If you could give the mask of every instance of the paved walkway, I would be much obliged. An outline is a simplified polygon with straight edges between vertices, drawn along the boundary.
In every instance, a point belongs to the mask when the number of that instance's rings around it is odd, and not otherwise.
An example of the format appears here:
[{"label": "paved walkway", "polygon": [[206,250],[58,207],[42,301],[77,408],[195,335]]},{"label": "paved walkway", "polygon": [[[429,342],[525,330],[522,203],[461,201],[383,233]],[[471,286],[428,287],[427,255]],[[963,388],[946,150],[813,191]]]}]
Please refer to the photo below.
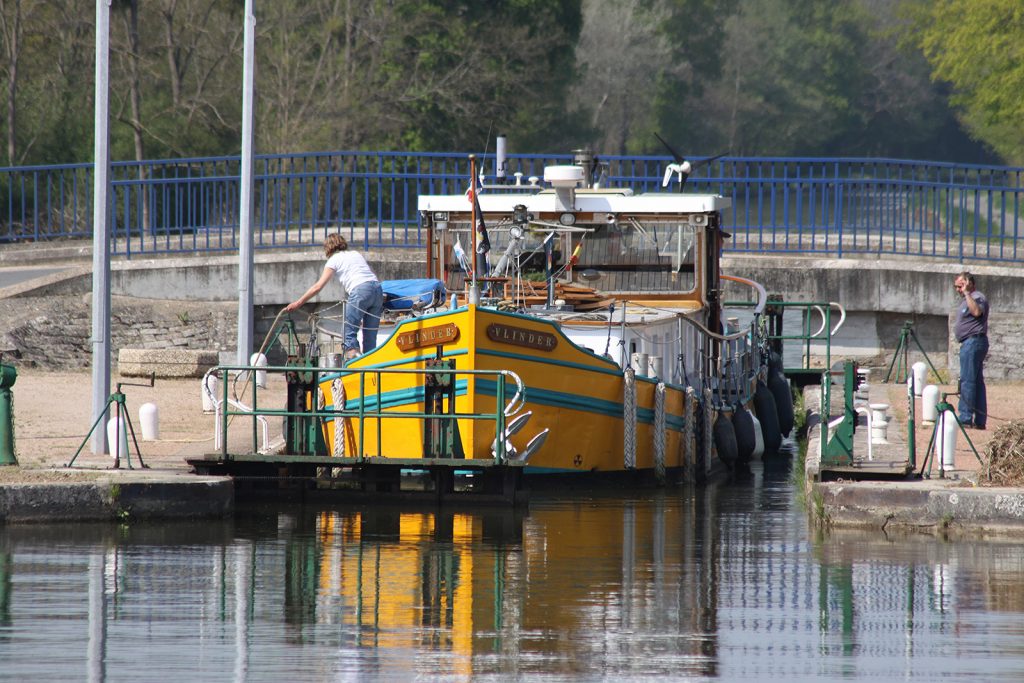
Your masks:
[{"label": "paved walkway", "polygon": [[[990,429],[984,431],[968,430],[955,432],[953,468],[942,473],[936,457],[929,458],[929,445],[936,431],[935,422],[925,420],[922,396],[915,396],[913,408],[915,418],[912,435],[908,417],[911,410],[907,386],[902,383],[882,383],[886,369],[874,369],[871,374],[880,378],[868,382],[867,396],[860,390],[855,397],[855,407],[868,407],[881,404],[887,406],[886,413],[888,422],[883,443],[871,439],[866,416],[860,413],[854,439],[854,470],[895,469],[913,464],[913,472],[927,474],[937,478],[943,477],[975,479],[983,474],[987,446],[997,428],[1007,421],[1024,417],[1024,406],[1017,407],[1017,397],[1021,388],[1019,384],[994,384],[989,387],[996,410],[1008,414],[992,418]],[[842,383],[832,386],[832,421],[842,415],[844,395]],[[804,403],[816,413],[819,402],[819,391],[817,387],[808,387]],[[938,385],[940,400],[943,392],[951,393],[946,399],[955,411],[957,400],[954,386]],[[913,462],[911,464],[909,444],[912,437],[915,445]]]},{"label": "paved walkway", "polygon": [[[810,511],[824,526],[925,532],[946,535],[968,534],[1024,536],[1024,488],[989,486],[984,477],[987,446],[999,424],[1014,417],[1005,415],[995,419],[994,412],[1019,405],[1020,385],[993,385],[990,389],[994,399],[990,406],[990,430],[957,432],[952,469],[940,469],[938,459],[927,461],[928,448],[935,426],[922,420],[922,397],[914,397],[914,466],[907,476],[899,476],[910,465],[910,400],[905,384],[886,384],[870,381],[867,399],[860,398],[855,405],[888,404],[889,420],[884,443],[872,443],[869,458],[867,417],[860,416],[854,436],[854,454],[852,466],[820,465],[821,419],[816,413],[820,403],[818,386],[805,389],[805,403],[812,411],[806,460],[806,485],[814,502]],[[833,387],[832,413],[842,415],[843,390],[841,384]],[[940,387],[940,391],[952,392],[953,387]],[[948,399],[955,407],[955,396]]]}]

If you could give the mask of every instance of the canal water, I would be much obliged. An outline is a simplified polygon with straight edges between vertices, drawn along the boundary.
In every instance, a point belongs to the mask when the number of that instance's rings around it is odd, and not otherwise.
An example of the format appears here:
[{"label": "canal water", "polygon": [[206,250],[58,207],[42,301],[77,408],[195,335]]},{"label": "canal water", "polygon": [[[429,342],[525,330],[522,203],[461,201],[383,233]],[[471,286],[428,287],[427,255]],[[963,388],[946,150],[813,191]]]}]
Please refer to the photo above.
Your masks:
[{"label": "canal water", "polygon": [[1015,542],[947,541],[872,533],[819,533],[809,528],[786,464],[775,464],[737,482],[710,488],[535,496],[527,511],[424,511],[383,508],[262,507],[242,510],[233,521],[197,524],[22,526],[0,528],[0,679],[15,681],[141,681],[535,680],[558,681],[627,680],[816,681],[845,679],[995,681],[1024,681],[1024,547]]}]

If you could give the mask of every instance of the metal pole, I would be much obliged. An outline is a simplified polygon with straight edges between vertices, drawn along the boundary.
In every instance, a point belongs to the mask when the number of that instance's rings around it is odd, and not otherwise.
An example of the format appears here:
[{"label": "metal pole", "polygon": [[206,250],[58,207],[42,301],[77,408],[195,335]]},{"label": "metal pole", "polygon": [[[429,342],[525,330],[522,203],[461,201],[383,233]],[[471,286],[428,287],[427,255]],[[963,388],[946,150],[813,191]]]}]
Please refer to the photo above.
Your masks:
[{"label": "metal pole", "polygon": [[[92,420],[98,420],[106,410],[110,387],[110,300],[110,236],[108,210],[109,206],[109,32],[110,0],[96,0],[95,92],[94,119],[94,184],[92,322]],[[106,429],[93,431],[92,451],[95,455],[107,451]]]},{"label": "metal pole", "polygon": [[248,365],[253,345],[253,288],[254,284],[253,269],[253,228],[252,224],[253,202],[253,116],[255,15],[253,7],[255,0],[246,0],[244,14],[243,84],[239,228],[239,252],[237,365]]},{"label": "metal pole", "polygon": [[471,214],[471,242],[472,254],[471,258],[472,270],[472,279],[467,300],[469,304],[478,305],[480,301],[480,291],[477,280],[480,258],[477,253],[477,223],[478,219],[477,210],[478,201],[476,196],[477,190],[476,161],[476,156],[472,154],[469,156],[470,166],[470,179],[471,185],[470,190],[472,199]]},{"label": "metal pole", "polygon": [[476,194],[477,190],[476,169],[476,155],[469,155],[470,169],[471,196],[472,200],[471,209],[471,219],[472,281],[475,288],[477,284],[477,225],[478,218],[476,209],[477,205]]},{"label": "metal pole", "polygon": [[[555,288],[554,267],[553,260],[554,256],[553,251],[553,242],[555,237],[555,233],[551,232],[544,241],[545,253],[545,278],[547,286],[546,307],[551,310],[554,306],[555,296]],[[646,375],[646,369],[640,370]]]},{"label": "metal pole", "polygon": [[915,381],[912,374],[908,386],[908,464],[911,471],[916,470],[916,407],[915,400],[916,392]]}]

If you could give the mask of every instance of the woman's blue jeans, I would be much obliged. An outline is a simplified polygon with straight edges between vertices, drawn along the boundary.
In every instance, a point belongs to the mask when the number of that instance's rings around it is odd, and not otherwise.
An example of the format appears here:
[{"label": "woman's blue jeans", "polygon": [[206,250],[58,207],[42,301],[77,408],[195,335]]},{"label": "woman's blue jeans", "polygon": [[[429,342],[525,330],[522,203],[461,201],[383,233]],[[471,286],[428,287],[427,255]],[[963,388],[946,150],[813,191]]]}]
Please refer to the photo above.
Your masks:
[{"label": "woman's blue jeans", "polygon": [[379,281],[365,283],[356,287],[349,293],[345,310],[344,343],[346,351],[354,349],[359,351],[358,333],[362,326],[362,353],[366,353],[376,348],[376,339],[384,304],[384,297],[381,285]]},{"label": "woman's blue jeans", "polygon": [[983,373],[983,364],[989,349],[988,336],[975,336],[964,340],[960,349],[960,398],[958,406],[959,420],[962,424],[984,428],[987,420],[987,403],[986,390]]}]

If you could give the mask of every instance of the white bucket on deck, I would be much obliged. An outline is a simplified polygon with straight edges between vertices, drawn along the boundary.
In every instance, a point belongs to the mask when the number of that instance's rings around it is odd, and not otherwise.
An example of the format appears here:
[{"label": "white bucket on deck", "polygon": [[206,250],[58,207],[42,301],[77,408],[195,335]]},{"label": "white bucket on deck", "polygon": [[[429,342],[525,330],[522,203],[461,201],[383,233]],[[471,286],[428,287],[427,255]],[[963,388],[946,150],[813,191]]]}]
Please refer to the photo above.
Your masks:
[{"label": "white bucket on deck", "polygon": [[936,460],[940,463],[943,470],[948,471],[955,469],[955,453],[958,423],[954,414],[949,411],[943,411],[938,418],[938,424],[935,439],[934,452]]},{"label": "white bucket on deck", "polygon": [[646,376],[649,371],[649,354],[636,352],[632,354],[632,365],[633,369],[636,374]]},{"label": "white bucket on deck", "polygon": [[922,413],[921,418],[923,422],[932,423],[936,421],[938,416],[937,405],[939,398],[939,388],[935,385],[927,385],[922,392]]},{"label": "white bucket on deck", "polygon": [[[250,358],[250,366],[265,367],[269,364],[268,363],[267,357],[262,353],[254,353]],[[257,370],[255,373],[255,383],[258,388],[266,388],[267,384],[267,370]]]},{"label": "white bucket on deck", "polygon": [[127,422],[123,416],[121,417],[111,417],[106,424],[107,434],[108,453],[113,457],[128,457]]},{"label": "white bucket on deck", "polygon": [[142,438],[146,441],[154,441],[159,439],[159,413],[158,406],[154,403],[148,402],[141,405],[139,409],[139,419],[141,427]]},{"label": "white bucket on deck", "polygon": [[912,365],[912,369],[914,393],[917,396],[921,396],[927,380],[927,364],[921,361],[918,361]]},{"label": "white bucket on deck", "polygon": [[648,361],[649,365],[648,376],[655,378],[661,378],[663,374],[663,362],[661,356],[649,356]]},{"label": "white bucket on deck", "polygon": [[216,409],[215,397],[217,396],[218,386],[219,382],[216,374],[209,374],[204,378],[205,386],[201,385],[202,407],[204,413],[213,413]]}]

